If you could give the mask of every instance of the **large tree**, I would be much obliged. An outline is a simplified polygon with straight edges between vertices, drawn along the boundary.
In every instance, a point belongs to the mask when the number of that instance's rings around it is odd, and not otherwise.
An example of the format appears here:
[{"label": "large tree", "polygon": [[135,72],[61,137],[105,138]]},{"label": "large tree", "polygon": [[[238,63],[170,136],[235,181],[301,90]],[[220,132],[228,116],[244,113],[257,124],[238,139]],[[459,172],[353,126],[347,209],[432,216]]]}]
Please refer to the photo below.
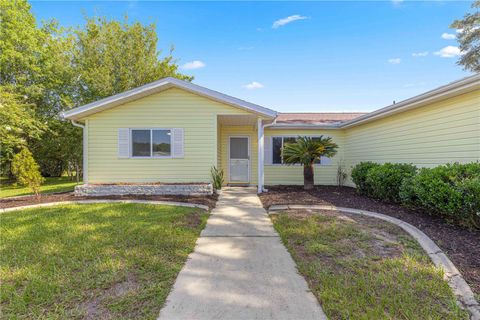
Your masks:
[{"label": "large tree", "polygon": [[457,39],[459,43],[462,54],[458,61],[458,64],[463,66],[467,70],[475,72],[480,72],[480,0],[476,0],[472,5],[474,12],[466,14],[462,19],[454,21],[451,25],[451,28],[455,28],[457,31]]}]

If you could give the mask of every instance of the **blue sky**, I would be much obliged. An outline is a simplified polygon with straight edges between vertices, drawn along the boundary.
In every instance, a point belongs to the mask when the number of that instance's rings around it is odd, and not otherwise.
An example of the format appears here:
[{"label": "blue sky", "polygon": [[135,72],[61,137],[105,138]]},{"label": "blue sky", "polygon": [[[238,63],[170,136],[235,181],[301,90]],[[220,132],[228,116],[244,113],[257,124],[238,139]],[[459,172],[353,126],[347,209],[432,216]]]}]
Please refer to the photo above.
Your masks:
[{"label": "blue sky", "polygon": [[470,10],[471,1],[395,1],[282,2],[155,2],[151,1],[95,2],[60,2],[32,1],[32,9],[38,20],[56,18],[63,26],[82,25],[84,13],[89,16],[98,15],[119,19],[127,13],[130,19],[145,23],[156,22],[160,49],[166,52],[171,45],[175,46],[175,54],[184,72],[195,76],[194,83],[283,112],[329,112],[370,111],[469,75],[456,64],[458,51],[456,39],[451,39],[456,31],[449,28],[450,23]]}]

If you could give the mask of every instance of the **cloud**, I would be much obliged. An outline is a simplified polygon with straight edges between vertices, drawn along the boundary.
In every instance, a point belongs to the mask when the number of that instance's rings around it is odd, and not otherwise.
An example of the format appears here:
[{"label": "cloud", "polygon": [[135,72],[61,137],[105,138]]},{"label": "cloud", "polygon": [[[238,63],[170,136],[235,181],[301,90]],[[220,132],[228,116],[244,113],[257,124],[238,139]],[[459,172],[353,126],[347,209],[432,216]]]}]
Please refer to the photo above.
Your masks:
[{"label": "cloud", "polygon": [[253,82],[247,84],[243,86],[245,88],[249,90],[251,90],[260,89],[264,87],[264,85],[258,82],[253,81]]},{"label": "cloud", "polygon": [[392,58],[387,61],[391,64],[399,64],[401,63],[401,59],[399,58]]},{"label": "cloud", "polygon": [[444,39],[447,40],[452,40],[456,38],[456,36],[454,34],[444,33],[440,36]]},{"label": "cloud", "polygon": [[424,57],[428,55],[430,53],[427,51],[422,51],[424,52],[420,52],[412,53],[413,58],[414,57]]},{"label": "cloud", "polygon": [[207,65],[205,63],[199,60],[193,60],[195,61],[188,62],[181,66],[182,69],[189,70],[203,68]]},{"label": "cloud", "polygon": [[454,46],[447,46],[436,52],[434,52],[434,54],[444,58],[451,58],[456,57],[461,55],[462,53],[458,47]]},{"label": "cloud", "polygon": [[271,27],[275,29],[290,23],[299,20],[303,20],[308,19],[308,17],[299,15],[293,15],[277,20],[276,20]]}]

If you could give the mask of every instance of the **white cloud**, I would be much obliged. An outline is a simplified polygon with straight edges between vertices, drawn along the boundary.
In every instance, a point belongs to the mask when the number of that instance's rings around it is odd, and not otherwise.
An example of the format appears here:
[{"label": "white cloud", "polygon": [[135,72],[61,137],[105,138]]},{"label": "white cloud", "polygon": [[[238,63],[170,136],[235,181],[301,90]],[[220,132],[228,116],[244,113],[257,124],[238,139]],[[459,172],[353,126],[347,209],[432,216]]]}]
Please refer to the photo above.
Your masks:
[{"label": "white cloud", "polygon": [[454,34],[444,33],[440,36],[444,39],[447,40],[452,40],[456,38],[456,36]]},{"label": "white cloud", "polygon": [[188,62],[181,66],[182,69],[189,70],[202,68],[206,66],[207,65],[203,62],[199,60],[193,60],[195,61]]},{"label": "white cloud", "polygon": [[290,23],[299,20],[303,20],[308,19],[308,17],[299,15],[293,15],[277,20],[276,20],[271,27],[275,29]]},{"label": "white cloud", "polygon": [[427,51],[423,51],[425,52],[420,52],[412,53],[412,56],[415,57],[424,57],[428,55],[430,53]]},{"label": "white cloud", "polygon": [[436,52],[434,52],[434,54],[444,58],[451,58],[459,56],[462,54],[459,48],[455,46],[447,46]]},{"label": "white cloud", "polygon": [[247,84],[243,86],[245,88],[249,90],[251,90],[260,89],[264,87],[264,85],[258,82],[253,81],[253,82]]},{"label": "white cloud", "polygon": [[387,61],[391,64],[399,64],[401,63],[401,59],[399,58],[392,58]]}]

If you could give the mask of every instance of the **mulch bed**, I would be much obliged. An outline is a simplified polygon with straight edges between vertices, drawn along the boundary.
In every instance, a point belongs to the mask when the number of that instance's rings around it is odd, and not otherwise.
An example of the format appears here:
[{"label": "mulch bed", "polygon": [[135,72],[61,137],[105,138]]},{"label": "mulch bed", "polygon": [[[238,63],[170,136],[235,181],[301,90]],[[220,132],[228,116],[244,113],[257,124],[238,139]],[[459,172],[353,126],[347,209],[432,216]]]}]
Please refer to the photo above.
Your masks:
[{"label": "mulch bed", "polygon": [[35,196],[31,196],[15,198],[6,198],[0,199],[0,208],[8,208],[21,206],[32,205],[40,203],[44,203],[64,201],[89,200],[102,200],[106,199],[113,200],[142,200],[165,201],[185,202],[204,205],[208,206],[210,209],[214,208],[217,200],[217,195],[207,196],[176,196],[172,195],[158,196],[149,196],[145,195],[131,196],[99,196],[95,197],[75,196],[72,191],[67,193],[49,194],[42,195],[38,201]]},{"label": "mulch bed", "polygon": [[355,188],[330,186],[317,186],[315,190],[309,191],[304,191],[302,186],[271,186],[266,193],[261,194],[260,198],[265,208],[275,205],[288,204],[311,204],[332,205],[372,211],[388,215],[400,219],[413,225],[421,230],[431,238],[449,257],[460,271],[475,293],[480,295],[480,230],[470,230],[450,224],[438,217],[430,216],[427,212],[411,210],[398,205],[379,202],[356,193]]}]

